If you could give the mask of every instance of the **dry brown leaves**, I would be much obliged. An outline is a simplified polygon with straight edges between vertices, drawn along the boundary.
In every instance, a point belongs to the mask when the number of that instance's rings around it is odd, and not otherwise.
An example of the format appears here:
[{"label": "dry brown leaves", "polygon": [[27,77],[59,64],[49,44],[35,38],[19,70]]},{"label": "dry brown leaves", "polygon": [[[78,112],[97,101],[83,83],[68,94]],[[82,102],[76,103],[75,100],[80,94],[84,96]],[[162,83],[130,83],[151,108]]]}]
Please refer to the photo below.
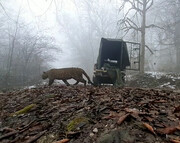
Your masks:
[{"label": "dry brown leaves", "polygon": [[143,124],[149,131],[155,135],[156,135],[156,134],[152,126],[147,123],[143,123]]},{"label": "dry brown leaves", "polygon": [[[77,86],[49,86],[41,87],[33,89],[27,89],[8,93],[1,95],[0,102],[2,104],[0,110],[0,142],[4,142],[7,141],[16,143],[33,142],[37,142],[42,139],[47,137],[51,133],[56,137],[48,143],[56,142],[61,143],[71,142],[69,143],[92,142],[96,142],[98,137],[107,130],[111,130],[119,128],[126,130],[139,142],[150,142],[148,138],[151,138],[151,142],[156,141],[167,143],[170,142],[179,143],[180,129],[180,98],[179,93],[167,90],[144,89],[138,88],[125,88],[121,89],[109,86],[98,87],[86,86],[86,87],[79,85]],[[79,127],[71,134],[66,132],[68,123],[78,116],[89,118],[89,123]],[[22,109],[31,104],[35,104],[38,106],[26,114],[22,114],[14,117],[9,117],[10,114]],[[173,138],[166,138],[167,133],[173,135]],[[95,128],[99,129],[97,133],[92,132]]]},{"label": "dry brown leaves", "polygon": [[52,143],[66,143],[70,141],[69,139],[63,139],[62,140],[55,142]]}]

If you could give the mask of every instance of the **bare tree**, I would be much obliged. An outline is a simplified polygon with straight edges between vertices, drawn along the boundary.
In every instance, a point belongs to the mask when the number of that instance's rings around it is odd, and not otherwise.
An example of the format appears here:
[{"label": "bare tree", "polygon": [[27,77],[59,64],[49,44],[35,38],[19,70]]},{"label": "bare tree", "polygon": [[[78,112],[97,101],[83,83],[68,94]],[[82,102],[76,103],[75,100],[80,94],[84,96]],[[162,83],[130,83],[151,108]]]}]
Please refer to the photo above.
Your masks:
[{"label": "bare tree", "polygon": [[[26,79],[28,75],[31,65],[34,59],[33,58],[37,59],[37,64],[42,64],[42,62],[50,61],[53,59],[48,55],[44,53],[49,53],[47,52],[53,50],[57,50],[57,49],[55,45],[53,45],[53,39],[52,39],[48,37],[36,35],[28,34],[30,31],[28,32],[27,31],[22,33],[21,37],[19,37],[18,41],[19,42],[15,44],[18,45],[18,49],[17,50],[19,51],[17,55],[17,61],[21,61],[22,73],[22,81],[24,85],[27,80]],[[39,73],[42,71],[40,70],[37,72]]]},{"label": "bare tree", "polygon": [[[146,17],[147,13],[149,10],[153,5],[153,0],[124,0],[124,1],[121,7],[120,6],[120,11],[123,11],[126,6],[126,4],[130,4],[130,8],[128,10],[125,14],[123,19],[120,19],[118,23],[119,23],[121,31],[122,30],[124,30],[125,34],[126,35],[130,30],[134,30],[135,31],[140,32],[141,36],[141,41],[140,60],[140,72],[143,73],[144,73],[145,57],[146,38],[146,30],[147,28],[156,27],[158,27],[153,24],[149,25],[146,24]],[[139,22],[139,18],[140,20],[142,22]],[[141,24],[138,24],[139,23]]]},{"label": "bare tree", "polygon": [[[47,70],[45,69],[49,67],[48,62],[50,62],[53,58],[51,55],[51,51],[56,50],[57,52],[57,47],[54,43],[54,40],[50,37],[39,35],[35,33],[31,33],[32,31],[33,30],[27,28],[28,27],[20,27],[17,36],[16,34],[16,39],[14,43],[15,50],[13,52],[13,59],[11,62],[11,67],[5,70],[1,68],[5,68],[0,63],[0,75],[3,80],[0,82],[0,86],[5,88],[7,87],[11,88],[13,86],[21,86],[30,85],[38,82],[41,78],[41,74],[43,70]],[[11,51],[11,47],[9,48],[8,45],[4,47],[3,46],[3,51],[2,56],[6,58],[3,59],[3,63],[9,64],[9,60],[11,55],[9,54],[9,50]],[[3,81],[7,81],[8,85],[5,85]],[[7,72],[9,72],[8,78],[7,80]],[[9,49],[8,52],[4,49]]]},{"label": "bare tree", "polygon": [[158,20],[161,25],[164,29],[164,31],[159,32],[158,36],[160,45],[168,47],[171,51],[174,50],[174,52],[176,60],[176,71],[179,71],[180,69],[180,63],[179,65],[180,59],[180,22],[180,0],[175,1],[167,0],[160,0],[158,9],[162,9],[157,11],[159,12],[158,13],[157,16],[159,20]]},{"label": "bare tree", "polygon": [[54,38],[47,36],[43,35],[36,31],[33,25],[27,25],[22,22],[23,21],[19,19],[19,23],[5,24],[1,27],[3,29],[1,33],[0,34],[0,46],[1,44],[0,53],[0,79],[1,77],[0,84],[0,88],[9,88],[21,86],[30,85],[37,83],[42,80],[41,79],[41,74],[43,70],[47,70],[49,66],[48,62],[52,61],[53,60],[53,56],[51,54],[52,51],[58,50],[57,46],[56,46]]},{"label": "bare tree", "polygon": [[176,10],[175,25],[175,42],[176,52],[177,50],[176,55],[176,59],[177,71],[180,71],[180,63],[179,65],[180,61],[180,0],[178,0],[176,4]]},{"label": "bare tree", "polygon": [[17,19],[15,23],[15,30],[13,35],[12,36],[9,32],[8,36],[9,34],[9,55],[8,53],[9,57],[8,55],[7,70],[6,75],[5,78],[6,76],[5,81],[5,85],[7,86],[10,75],[11,67],[12,67],[12,63],[14,51],[16,38],[19,26],[19,21],[20,11],[20,7],[19,9],[19,13],[18,11]]},{"label": "bare tree", "polygon": [[66,38],[67,41],[66,46],[69,48],[71,48],[71,52],[73,52],[73,57],[71,57],[76,59],[71,62],[79,66],[82,66],[86,71],[87,69],[88,74],[92,74],[94,63],[96,62],[100,41],[102,37],[116,38],[116,33],[118,29],[117,26],[118,16],[118,10],[116,6],[117,5],[110,4],[112,3],[108,0],[90,0],[92,1],[86,0],[75,0],[77,1],[72,1],[74,5],[73,14],[68,12],[67,11],[62,9],[57,13],[57,17],[59,25],[61,32]]},{"label": "bare tree", "polygon": [[21,9],[22,3],[18,7],[17,13],[15,7],[11,8],[12,3],[5,2],[5,3],[0,2],[0,11],[3,11],[0,14],[0,71],[0,90],[3,88],[10,88],[14,87],[30,85],[35,84],[41,81],[41,77],[42,71],[49,69],[49,64],[54,58],[52,55],[53,52],[57,52],[58,48],[55,42],[55,39],[50,36],[47,36],[44,31],[38,30],[33,23],[28,23],[23,19],[22,12],[23,9]]}]

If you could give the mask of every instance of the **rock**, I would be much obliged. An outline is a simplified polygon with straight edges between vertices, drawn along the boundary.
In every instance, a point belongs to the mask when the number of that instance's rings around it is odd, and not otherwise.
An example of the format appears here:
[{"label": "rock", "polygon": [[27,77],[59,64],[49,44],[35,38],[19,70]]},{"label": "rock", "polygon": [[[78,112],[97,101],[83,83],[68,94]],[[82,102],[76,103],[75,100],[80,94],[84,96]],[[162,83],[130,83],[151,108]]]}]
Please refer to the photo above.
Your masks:
[{"label": "rock", "polygon": [[94,135],[94,133],[90,133],[90,137],[93,137]]},{"label": "rock", "polygon": [[115,127],[113,123],[111,126],[110,124],[110,128],[113,129]]},{"label": "rock", "polygon": [[130,143],[134,143],[135,140],[133,139],[135,138],[130,135],[128,130],[124,129],[118,129],[116,130],[110,131],[110,132],[106,134],[101,136],[98,140],[98,143],[128,143],[126,142]]},{"label": "rock", "polygon": [[97,127],[96,129],[95,127],[93,130],[94,133],[97,133],[98,131]]}]

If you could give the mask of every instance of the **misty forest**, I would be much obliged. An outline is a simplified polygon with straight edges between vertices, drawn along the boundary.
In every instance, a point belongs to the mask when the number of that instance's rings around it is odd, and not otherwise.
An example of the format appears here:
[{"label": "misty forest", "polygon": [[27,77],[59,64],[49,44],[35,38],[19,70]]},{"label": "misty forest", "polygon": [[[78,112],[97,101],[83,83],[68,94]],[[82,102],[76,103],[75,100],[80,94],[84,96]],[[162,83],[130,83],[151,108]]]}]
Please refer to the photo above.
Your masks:
[{"label": "misty forest", "polygon": [[5,143],[80,143],[140,143],[144,142],[149,143],[180,143],[180,0],[0,0],[0,142]]}]

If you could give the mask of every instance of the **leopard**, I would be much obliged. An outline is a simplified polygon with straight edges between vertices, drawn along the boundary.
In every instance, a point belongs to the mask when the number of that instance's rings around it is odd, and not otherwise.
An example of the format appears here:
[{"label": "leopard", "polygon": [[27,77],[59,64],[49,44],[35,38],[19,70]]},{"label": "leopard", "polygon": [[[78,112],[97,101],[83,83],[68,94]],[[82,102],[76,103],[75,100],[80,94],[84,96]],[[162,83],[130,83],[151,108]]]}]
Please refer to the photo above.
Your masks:
[{"label": "leopard", "polygon": [[94,85],[91,81],[89,77],[85,71],[81,68],[77,68],[71,67],[69,68],[65,68],[55,69],[51,69],[45,72],[44,71],[42,75],[42,79],[44,79],[44,80],[48,78],[49,80],[49,84],[48,84],[49,86],[53,84],[54,80],[62,80],[67,86],[71,86],[70,85],[67,80],[72,79],[76,80],[76,83],[73,85],[77,85],[79,82],[84,83],[84,86],[86,86],[86,81],[83,77],[83,74],[87,79],[89,84]]}]

